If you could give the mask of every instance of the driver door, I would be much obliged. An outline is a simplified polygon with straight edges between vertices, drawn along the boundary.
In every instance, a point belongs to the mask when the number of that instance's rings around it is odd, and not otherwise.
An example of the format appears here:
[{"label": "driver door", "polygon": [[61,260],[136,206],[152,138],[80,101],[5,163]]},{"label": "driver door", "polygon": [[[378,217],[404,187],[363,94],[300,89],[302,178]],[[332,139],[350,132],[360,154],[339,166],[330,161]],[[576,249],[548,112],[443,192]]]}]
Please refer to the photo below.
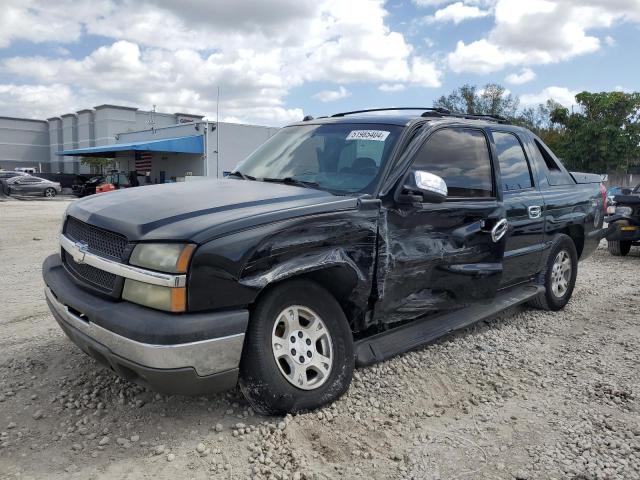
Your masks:
[{"label": "driver door", "polygon": [[374,323],[390,324],[435,315],[481,301],[490,301],[495,296],[501,282],[505,244],[504,234],[497,239],[492,236],[492,231],[506,216],[495,182],[488,138],[482,129],[463,127],[445,127],[432,133],[418,150],[411,162],[410,173],[419,170],[432,173],[444,179],[448,188],[448,196],[443,203],[429,203],[421,202],[411,205],[402,205],[387,199],[381,211],[379,259],[377,269],[377,301],[374,311]]}]

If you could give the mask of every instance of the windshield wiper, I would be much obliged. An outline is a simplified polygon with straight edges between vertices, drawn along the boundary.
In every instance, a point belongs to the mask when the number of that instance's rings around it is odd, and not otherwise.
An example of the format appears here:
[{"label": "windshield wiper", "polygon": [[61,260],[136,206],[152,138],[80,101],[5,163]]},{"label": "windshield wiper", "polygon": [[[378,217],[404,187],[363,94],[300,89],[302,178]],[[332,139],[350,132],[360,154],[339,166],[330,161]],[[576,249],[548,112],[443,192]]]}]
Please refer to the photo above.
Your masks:
[{"label": "windshield wiper", "polygon": [[261,179],[266,182],[281,183],[306,187],[316,188],[321,187],[319,183],[311,181],[307,181],[296,179],[292,177],[278,178],[268,178],[266,177]]},{"label": "windshield wiper", "polygon": [[231,172],[227,175],[228,177],[233,176],[235,176],[243,179],[244,180],[250,180],[254,181],[257,179],[256,178],[250,175],[245,174],[239,171],[234,171],[232,172]]}]

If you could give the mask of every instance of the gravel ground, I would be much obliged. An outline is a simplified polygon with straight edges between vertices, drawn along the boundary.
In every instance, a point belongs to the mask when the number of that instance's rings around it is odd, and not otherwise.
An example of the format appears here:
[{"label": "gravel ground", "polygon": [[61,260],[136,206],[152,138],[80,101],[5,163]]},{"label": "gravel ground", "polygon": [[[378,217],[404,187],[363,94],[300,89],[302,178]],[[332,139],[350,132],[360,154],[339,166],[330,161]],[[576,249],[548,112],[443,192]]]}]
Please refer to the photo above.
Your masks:
[{"label": "gravel ground", "polygon": [[352,387],[340,401],[316,412],[284,418],[266,418],[255,415],[238,392],[198,398],[160,395],[119,379],[84,355],[65,338],[48,312],[43,298],[40,266],[44,257],[56,249],[55,237],[67,201],[9,201],[0,204],[0,244],[3,272],[0,282],[0,478],[131,479],[135,478],[184,479],[233,478],[314,479],[338,478],[415,479],[640,479],[639,350],[640,342],[640,250],[635,248],[627,259],[614,258],[603,249],[581,264],[573,299],[563,312],[549,313],[523,308],[512,310],[420,350],[356,372]]}]

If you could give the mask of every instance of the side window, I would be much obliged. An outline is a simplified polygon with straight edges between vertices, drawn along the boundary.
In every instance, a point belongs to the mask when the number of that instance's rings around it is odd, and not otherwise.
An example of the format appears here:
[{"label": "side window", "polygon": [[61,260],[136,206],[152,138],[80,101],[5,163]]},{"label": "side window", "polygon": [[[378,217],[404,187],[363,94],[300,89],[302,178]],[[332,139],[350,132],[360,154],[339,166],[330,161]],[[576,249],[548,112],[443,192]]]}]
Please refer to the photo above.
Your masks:
[{"label": "side window", "polygon": [[521,144],[516,136],[511,133],[494,131],[493,136],[500,166],[502,189],[504,191],[522,190],[533,187],[530,170],[527,159]]},{"label": "side window", "polygon": [[537,139],[534,140],[534,141],[538,151],[547,169],[547,177],[550,185],[554,186],[561,185],[567,185],[574,184],[573,180],[566,172],[561,169],[553,155],[544,144]]},{"label": "side window", "polygon": [[447,185],[449,197],[493,197],[492,169],[487,140],[482,130],[467,128],[444,128],[431,135],[419,150],[413,164],[413,170],[423,170],[437,175],[444,179]]}]

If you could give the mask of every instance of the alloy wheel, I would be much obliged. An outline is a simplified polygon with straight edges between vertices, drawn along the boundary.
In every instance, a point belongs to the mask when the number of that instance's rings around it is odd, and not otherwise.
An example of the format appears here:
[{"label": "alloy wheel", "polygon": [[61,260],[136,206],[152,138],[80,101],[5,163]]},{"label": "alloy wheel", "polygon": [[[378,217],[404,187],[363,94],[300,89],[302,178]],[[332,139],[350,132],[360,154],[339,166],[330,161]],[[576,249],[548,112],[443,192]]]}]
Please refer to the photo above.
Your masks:
[{"label": "alloy wheel", "polygon": [[312,310],[303,306],[295,305],[286,308],[277,316],[272,333],[272,351],[279,369],[288,382],[298,388],[305,390],[313,390],[324,384],[328,378],[332,369],[333,357],[331,336],[323,320]]},{"label": "alloy wheel", "polygon": [[556,256],[552,267],[551,276],[551,288],[555,297],[562,298],[566,293],[570,283],[572,272],[572,267],[570,255],[566,250],[561,250]]}]

